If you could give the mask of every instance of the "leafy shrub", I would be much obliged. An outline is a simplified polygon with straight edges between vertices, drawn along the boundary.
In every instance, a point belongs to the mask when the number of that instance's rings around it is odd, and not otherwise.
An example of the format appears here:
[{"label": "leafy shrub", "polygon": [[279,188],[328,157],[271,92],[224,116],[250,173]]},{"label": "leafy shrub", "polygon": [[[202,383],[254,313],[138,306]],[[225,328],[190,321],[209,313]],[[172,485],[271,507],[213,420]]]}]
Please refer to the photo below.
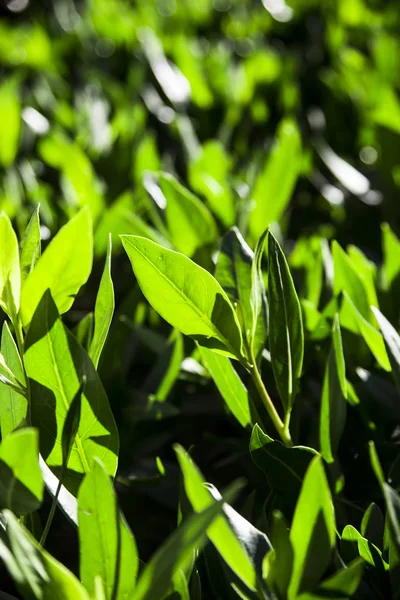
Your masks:
[{"label": "leafy shrub", "polygon": [[290,600],[400,598],[399,395],[400,376],[399,287],[400,260],[397,143],[400,126],[397,73],[400,60],[398,3],[356,0],[269,2],[202,0],[198,2],[94,0],[88,3],[60,0],[51,6],[11,0],[3,10],[0,32],[2,134],[0,138],[0,305],[2,312],[0,367],[0,551],[6,592],[36,599],[137,600],[232,598]]}]

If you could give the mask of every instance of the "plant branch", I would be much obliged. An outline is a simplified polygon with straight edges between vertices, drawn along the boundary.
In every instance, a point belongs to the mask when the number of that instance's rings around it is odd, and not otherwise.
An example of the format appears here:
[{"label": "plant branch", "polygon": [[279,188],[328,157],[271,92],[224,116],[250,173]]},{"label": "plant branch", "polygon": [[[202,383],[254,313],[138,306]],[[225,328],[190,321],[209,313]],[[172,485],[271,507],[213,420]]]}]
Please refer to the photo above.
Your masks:
[{"label": "plant branch", "polygon": [[279,434],[284,444],[289,447],[294,446],[289,431],[289,420],[285,418],[285,424],[281,419],[266,389],[257,366],[253,352],[251,352],[252,365],[249,371],[258,393],[272,421],[275,428]]}]

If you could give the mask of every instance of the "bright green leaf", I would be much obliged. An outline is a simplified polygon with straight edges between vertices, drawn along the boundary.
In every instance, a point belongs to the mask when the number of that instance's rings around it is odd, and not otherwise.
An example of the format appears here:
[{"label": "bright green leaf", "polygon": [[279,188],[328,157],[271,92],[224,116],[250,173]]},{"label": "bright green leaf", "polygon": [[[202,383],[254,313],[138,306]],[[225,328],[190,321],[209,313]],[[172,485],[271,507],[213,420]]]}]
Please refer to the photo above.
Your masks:
[{"label": "bright green leaf", "polygon": [[[27,400],[25,396],[4,383],[0,383],[0,424],[2,438],[19,426],[25,420],[27,413]],[[7,366],[18,381],[24,386],[26,382],[22,364],[16,344],[9,329],[7,322],[4,322],[2,330],[1,343],[1,353]],[[8,374],[6,370],[5,374],[6,378]]]},{"label": "bright green leaf", "polygon": [[[255,569],[246,550],[240,542],[225,518],[220,515],[206,533],[222,557],[229,566],[250,590],[254,590],[256,586],[256,574]],[[186,494],[194,510],[199,513],[211,505],[213,501],[209,491],[204,486],[204,480],[199,470],[182,447],[176,445],[175,448],[183,475]]]},{"label": "bright green leaf", "polygon": [[5,213],[0,213],[0,306],[15,323],[20,305],[21,279],[18,241],[9,218]]},{"label": "bright green leaf", "polygon": [[22,290],[21,305],[22,320],[25,328],[28,326],[39,303],[45,291],[50,290],[59,312],[64,313],[70,308],[78,291],[87,280],[91,271],[92,263],[92,234],[90,214],[88,209],[84,208],[62,228],[50,243],[26,280]]},{"label": "bright green leaf", "polygon": [[20,244],[20,257],[21,279],[21,283],[23,284],[28,276],[34,268],[35,265],[41,254],[40,220],[39,219],[39,206],[32,215]]},{"label": "bright green leaf", "polygon": [[0,537],[0,554],[10,574],[23,594],[25,598],[35,598],[39,600],[89,600],[88,594],[74,575],[65,567],[44,550],[39,547],[36,541],[26,529],[20,524],[15,516],[9,511],[4,511],[3,515],[7,523],[7,531],[5,536]]},{"label": "bright green leaf", "polygon": [[135,541],[122,515],[119,514],[116,497],[108,475],[100,461],[95,459],[89,472],[81,484],[78,495],[78,508],[80,551],[80,575],[83,583],[90,594],[94,594],[96,577],[100,578],[103,584],[106,600],[130,600],[134,591],[138,567],[138,555]]},{"label": "bright green leaf", "polygon": [[110,234],[106,261],[97,296],[94,315],[94,332],[92,341],[90,346],[89,355],[92,360],[95,367],[97,368],[101,353],[104,346],[111,323],[115,305],[114,296],[114,289],[111,274],[111,267],[112,245],[111,236]]},{"label": "bright green leaf", "polygon": [[124,235],[121,239],[132,264],[137,279],[144,295],[156,311],[173,326],[183,333],[192,337],[200,344],[233,357],[241,357],[242,340],[237,318],[226,294],[216,280],[205,270],[181,254],[164,248],[144,238]]},{"label": "bright green leaf", "polygon": [[0,88],[0,113],[2,116],[2,133],[0,137],[0,162],[3,167],[8,167],[13,163],[17,155],[21,126],[21,109],[19,95],[19,85],[17,80],[13,78],[9,78],[2,81]]},{"label": "bright green leaf", "polygon": [[248,391],[234,368],[229,358],[218,354],[208,349],[200,347],[201,356],[226,404],[229,409],[241,425],[245,427],[251,424],[253,420],[251,413],[251,406]]},{"label": "bright green leaf", "polygon": [[296,507],[290,533],[290,538],[294,553],[293,569],[288,592],[288,600],[294,600],[300,592],[312,590],[319,581],[328,566],[335,541],[335,520],[333,504],[328,483],[325,475],[322,458],[315,457],[308,468]]},{"label": "bright green leaf", "polygon": [[290,200],[302,166],[301,136],[296,123],[290,119],[284,119],[279,126],[274,144],[271,152],[268,156],[267,161],[261,172],[256,180],[252,194],[254,207],[250,215],[250,230],[254,238],[258,238],[262,233],[272,222],[280,220]]},{"label": "bright green leaf", "polygon": [[30,381],[31,397],[31,422],[39,428],[41,453],[49,466],[58,473],[62,466],[62,430],[71,403],[86,376],[86,383],[82,400],[80,424],[68,463],[68,469],[63,484],[74,493],[83,477],[89,470],[93,456],[101,459],[110,475],[114,475],[117,467],[117,456],[119,443],[117,430],[106,395],[95,369],[89,357],[73,336],[62,323],[50,292],[46,292],[37,309],[31,323],[26,339],[25,364]]},{"label": "bright green leaf", "polygon": [[9,434],[2,441],[0,447],[0,509],[11,509],[16,515],[24,515],[37,509],[41,505],[43,494],[43,481],[38,461],[39,449],[39,442],[38,433],[35,429],[25,428]]}]

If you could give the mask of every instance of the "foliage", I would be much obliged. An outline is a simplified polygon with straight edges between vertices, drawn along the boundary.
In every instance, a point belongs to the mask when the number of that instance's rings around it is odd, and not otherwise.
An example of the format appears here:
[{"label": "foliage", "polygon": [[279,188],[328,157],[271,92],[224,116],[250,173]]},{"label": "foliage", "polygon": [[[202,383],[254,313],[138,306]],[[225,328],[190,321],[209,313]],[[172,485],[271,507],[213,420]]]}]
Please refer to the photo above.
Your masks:
[{"label": "foliage", "polygon": [[398,454],[400,415],[400,232],[398,138],[400,131],[400,10],[395,0],[281,0],[196,0],[55,0],[51,2],[8,0],[0,10],[0,313],[0,546],[2,591],[28,599],[97,600],[236,600],[400,599],[400,466]]}]

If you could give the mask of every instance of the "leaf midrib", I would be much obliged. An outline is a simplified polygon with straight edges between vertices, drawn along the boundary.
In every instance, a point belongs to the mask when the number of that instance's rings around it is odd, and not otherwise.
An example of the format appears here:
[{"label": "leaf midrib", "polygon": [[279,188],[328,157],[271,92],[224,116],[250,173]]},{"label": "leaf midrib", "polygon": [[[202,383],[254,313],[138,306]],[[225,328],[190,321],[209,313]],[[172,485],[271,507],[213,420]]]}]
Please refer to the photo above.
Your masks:
[{"label": "leaf midrib", "polygon": [[[227,339],[226,339],[209,319],[207,315],[202,311],[192,302],[188,296],[184,295],[182,291],[178,288],[174,282],[170,279],[160,270],[157,267],[138,247],[134,245],[128,239],[128,242],[134,250],[136,250],[156,271],[166,282],[170,284],[173,289],[177,292],[179,296],[187,302],[193,310],[203,321],[207,323],[209,327],[215,334],[217,338],[224,343],[228,350],[230,350],[234,356],[238,356],[237,355],[232,346]],[[224,297],[222,287],[221,290],[221,294],[225,301],[227,300]]]},{"label": "leaf midrib", "polygon": [[[53,365],[54,370],[58,384],[58,386],[63,403],[67,413],[70,406],[67,399],[64,389],[63,382],[59,371],[58,366],[55,355],[49,327],[48,310],[48,302],[46,299],[46,328],[48,332],[47,339]],[[75,439],[78,451],[82,464],[85,473],[88,473],[90,469],[83,447],[82,441],[78,433],[76,433]],[[64,327],[62,323],[61,322],[61,326]]]}]

